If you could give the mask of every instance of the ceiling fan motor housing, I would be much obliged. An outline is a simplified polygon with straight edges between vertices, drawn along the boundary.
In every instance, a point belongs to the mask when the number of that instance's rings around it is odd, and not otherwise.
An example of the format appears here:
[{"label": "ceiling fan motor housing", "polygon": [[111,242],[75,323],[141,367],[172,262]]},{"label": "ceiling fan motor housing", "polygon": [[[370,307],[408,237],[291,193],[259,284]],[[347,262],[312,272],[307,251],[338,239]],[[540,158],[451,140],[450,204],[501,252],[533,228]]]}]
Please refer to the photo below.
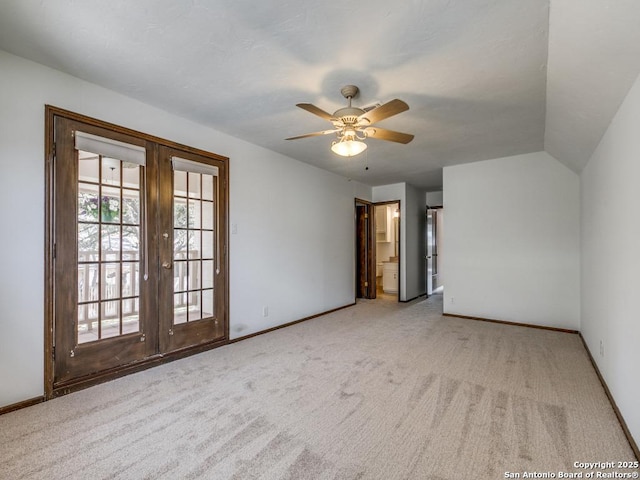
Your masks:
[{"label": "ceiling fan motor housing", "polygon": [[366,112],[360,108],[352,107],[344,107],[334,112],[334,117],[340,120],[347,125],[351,125],[355,124],[360,116]]},{"label": "ceiling fan motor housing", "polygon": [[[349,105],[334,112],[333,116],[337,119],[340,120],[342,124],[349,126],[354,125],[358,120],[358,119],[365,111],[362,109],[351,106],[351,99],[355,97],[359,92],[359,88],[354,85],[346,85],[340,90],[342,95],[349,100]],[[333,122],[335,126],[340,126],[339,123]]]}]

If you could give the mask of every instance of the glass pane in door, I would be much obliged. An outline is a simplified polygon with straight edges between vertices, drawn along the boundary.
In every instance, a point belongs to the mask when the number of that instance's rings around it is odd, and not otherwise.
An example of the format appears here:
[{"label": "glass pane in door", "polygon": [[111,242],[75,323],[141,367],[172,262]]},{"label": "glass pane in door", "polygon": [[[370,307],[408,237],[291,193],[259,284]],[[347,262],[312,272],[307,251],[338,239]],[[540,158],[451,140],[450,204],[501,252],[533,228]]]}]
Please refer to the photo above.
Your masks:
[{"label": "glass pane in door", "polygon": [[174,294],[173,311],[173,324],[187,323],[203,319],[212,318],[214,314],[214,274],[213,270],[215,246],[214,221],[215,204],[213,192],[215,191],[217,176],[176,170],[173,174],[173,237],[174,241],[173,264],[173,290]]},{"label": "glass pane in door", "polygon": [[78,267],[78,296],[77,343],[81,344],[141,331],[139,322],[141,199],[140,180],[141,166],[106,157],[91,152],[79,150],[78,155],[78,207],[77,211],[78,247],[77,255]]}]

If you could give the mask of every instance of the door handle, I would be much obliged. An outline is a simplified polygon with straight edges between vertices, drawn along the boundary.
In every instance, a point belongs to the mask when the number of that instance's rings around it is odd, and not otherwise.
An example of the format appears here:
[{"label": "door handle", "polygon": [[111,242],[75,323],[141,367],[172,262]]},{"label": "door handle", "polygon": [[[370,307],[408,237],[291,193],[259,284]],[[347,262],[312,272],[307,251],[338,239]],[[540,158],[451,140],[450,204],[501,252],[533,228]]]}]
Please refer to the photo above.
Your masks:
[{"label": "door handle", "polygon": [[167,269],[171,269],[172,267],[172,263],[170,262],[163,262],[162,265],[163,268]]}]

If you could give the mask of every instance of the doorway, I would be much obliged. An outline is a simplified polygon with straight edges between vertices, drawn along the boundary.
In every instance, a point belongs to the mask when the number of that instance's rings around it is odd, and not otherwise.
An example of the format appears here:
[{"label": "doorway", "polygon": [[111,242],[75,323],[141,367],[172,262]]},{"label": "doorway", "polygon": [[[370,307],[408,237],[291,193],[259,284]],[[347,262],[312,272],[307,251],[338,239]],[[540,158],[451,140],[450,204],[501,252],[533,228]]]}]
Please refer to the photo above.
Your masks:
[{"label": "doorway", "polygon": [[428,296],[442,291],[443,287],[440,275],[440,259],[439,252],[441,244],[441,229],[443,213],[442,208],[433,208],[427,207],[426,214],[425,231],[426,259],[426,270],[427,292]]},{"label": "doorway", "polygon": [[376,278],[377,294],[383,297],[397,300],[399,299],[400,281],[400,201],[375,203],[375,234]]},{"label": "doorway", "polygon": [[227,159],[47,106],[48,143],[52,160],[48,163],[47,276],[50,287],[47,292],[47,346],[45,384],[47,396],[51,397],[97,378],[123,371],[132,366],[204,345],[215,345],[228,339],[227,224]]}]

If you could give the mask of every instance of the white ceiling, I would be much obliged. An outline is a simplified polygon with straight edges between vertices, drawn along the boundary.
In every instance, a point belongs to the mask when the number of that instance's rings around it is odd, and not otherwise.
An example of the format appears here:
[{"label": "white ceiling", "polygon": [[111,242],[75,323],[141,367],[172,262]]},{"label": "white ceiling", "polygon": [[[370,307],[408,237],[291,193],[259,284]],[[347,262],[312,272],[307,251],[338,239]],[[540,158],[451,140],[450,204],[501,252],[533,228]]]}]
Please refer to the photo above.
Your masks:
[{"label": "white ceiling", "polygon": [[[0,48],[111,89],[291,157],[375,186],[403,181],[432,190],[441,186],[441,167],[545,149],[576,172],[583,167],[640,70],[640,3],[635,0],[551,0],[551,20],[548,0],[461,0],[344,2],[300,0],[251,1],[247,0],[109,0],[3,0],[0,4]],[[348,160],[330,153],[331,135],[286,142],[286,137],[322,130],[331,124],[294,106],[305,101],[331,112],[346,104],[339,91],[346,84],[357,84],[362,92],[353,105],[364,106],[400,98],[410,105],[409,111],[380,122],[380,127],[415,134],[414,142],[404,145],[370,139],[366,153]]]},{"label": "white ceiling", "polygon": [[633,83],[640,73],[640,2],[636,0],[552,0],[549,46],[545,150],[576,172],[580,172],[587,162]]}]

